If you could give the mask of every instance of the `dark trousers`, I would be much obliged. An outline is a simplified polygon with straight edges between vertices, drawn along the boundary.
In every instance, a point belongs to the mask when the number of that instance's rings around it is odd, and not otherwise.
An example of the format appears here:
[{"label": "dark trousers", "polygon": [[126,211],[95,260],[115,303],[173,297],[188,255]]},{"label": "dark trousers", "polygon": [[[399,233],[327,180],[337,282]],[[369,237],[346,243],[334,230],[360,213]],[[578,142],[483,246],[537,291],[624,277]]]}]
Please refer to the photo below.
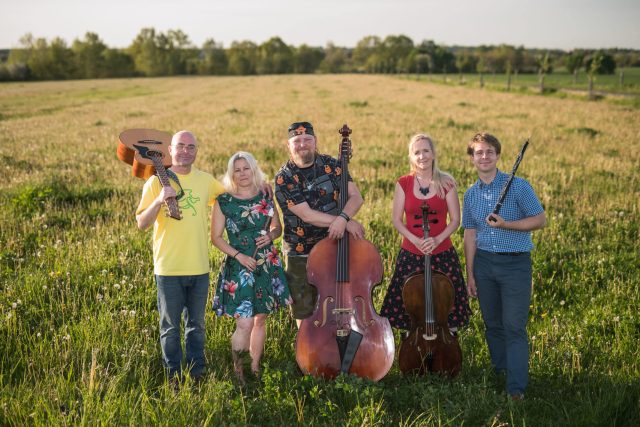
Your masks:
[{"label": "dark trousers", "polygon": [[486,329],[486,338],[493,365],[497,373],[506,371],[507,381],[506,388],[508,394],[524,393],[528,380],[528,340],[526,327],[531,299],[531,281],[532,275],[531,260],[529,252],[514,256],[506,255],[477,250],[474,260],[474,275],[481,310]]}]

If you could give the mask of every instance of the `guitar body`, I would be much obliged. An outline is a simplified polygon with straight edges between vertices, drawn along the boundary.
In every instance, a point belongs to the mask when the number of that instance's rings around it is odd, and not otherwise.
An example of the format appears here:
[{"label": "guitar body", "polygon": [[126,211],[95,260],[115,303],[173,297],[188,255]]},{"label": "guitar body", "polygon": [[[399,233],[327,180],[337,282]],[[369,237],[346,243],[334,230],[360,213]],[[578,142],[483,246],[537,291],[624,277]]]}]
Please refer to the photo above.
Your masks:
[{"label": "guitar body", "polygon": [[162,153],[162,163],[165,168],[169,168],[172,164],[171,159],[169,155],[168,148],[171,143],[172,135],[168,133],[152,129],[129,129],[122,132],[119,137],[119,142],[117,150],[117,157],[126,163],[132,165],[132,175],[146,180],[155,173],[156,169],[154,165],[153,160],[147,157],[143,157],[137,147],[145,147],[149,150]]}]

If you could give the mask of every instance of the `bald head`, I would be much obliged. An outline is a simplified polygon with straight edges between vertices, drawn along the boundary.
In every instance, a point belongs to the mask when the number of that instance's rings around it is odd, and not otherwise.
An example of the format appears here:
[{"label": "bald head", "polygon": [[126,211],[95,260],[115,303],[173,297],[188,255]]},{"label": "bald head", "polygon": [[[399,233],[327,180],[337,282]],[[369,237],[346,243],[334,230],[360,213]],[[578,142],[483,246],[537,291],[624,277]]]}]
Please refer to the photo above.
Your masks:
[{"label": "bald head", "polygon": [[197,145],[197,140],[195,136],[191,131],[183,130],[178,132],[173,135],[171,145],[177,145],[178,143],[189,144],[193,144]]}]

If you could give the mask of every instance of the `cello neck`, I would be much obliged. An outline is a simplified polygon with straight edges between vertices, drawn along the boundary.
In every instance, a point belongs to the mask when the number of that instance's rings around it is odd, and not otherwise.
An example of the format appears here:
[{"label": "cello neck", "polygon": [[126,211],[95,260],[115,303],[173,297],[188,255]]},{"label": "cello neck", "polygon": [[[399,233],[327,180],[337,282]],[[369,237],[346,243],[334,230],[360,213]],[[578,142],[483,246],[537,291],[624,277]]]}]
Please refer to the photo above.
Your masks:
[{"label": "cello neck", "polygon": [[[433,300],[432,272],[431,265],[431,255],[425,255],[424,260],[424,296],[425,298],[424,303],[425,311],[424,315],[425,319],[425,324],[430,327],[435,325],[435,314]],[[426,203],[421,206],[422,212],[422,221],[423,235],[424,239],[428,239],[430,229],[428,216],[429,214],[429,207]]]}]

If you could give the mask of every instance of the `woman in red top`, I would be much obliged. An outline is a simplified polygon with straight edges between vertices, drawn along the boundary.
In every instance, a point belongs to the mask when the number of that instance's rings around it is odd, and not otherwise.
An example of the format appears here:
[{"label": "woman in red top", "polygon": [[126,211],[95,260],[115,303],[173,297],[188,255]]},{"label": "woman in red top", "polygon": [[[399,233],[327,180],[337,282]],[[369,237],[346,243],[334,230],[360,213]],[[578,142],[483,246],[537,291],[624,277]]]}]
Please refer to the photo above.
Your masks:
[{"label": "woman in red top", "polygon": [[[470,313],[466,288],[457,253],[450,240],[450,236],[460,225],[460,208],[455,181],[451,175],[440,170],[437,165],[435,146],[431,138],[423,133],[412,137],[409,144],[410,173],[399,178],[396,184],[393,202],[392,222],[394,226],[404,238],[396,261],[395,270],[383,302],[381,314],[388,318],[392,327],[405,330],[410,329],[410,317],[405,311],[402,299],[402,289],[407,278],[411,275],[424,271],[424,254],[431,254],[431,268],[446,274],[453,283],[455,294],[454,307],[449,316],[449,326],[452,331],[468,324]],[[421,205],[426,202],[431,210],[436,212],[428,217],[436,222],[430,224],[429,238],[423,238]]]}]

